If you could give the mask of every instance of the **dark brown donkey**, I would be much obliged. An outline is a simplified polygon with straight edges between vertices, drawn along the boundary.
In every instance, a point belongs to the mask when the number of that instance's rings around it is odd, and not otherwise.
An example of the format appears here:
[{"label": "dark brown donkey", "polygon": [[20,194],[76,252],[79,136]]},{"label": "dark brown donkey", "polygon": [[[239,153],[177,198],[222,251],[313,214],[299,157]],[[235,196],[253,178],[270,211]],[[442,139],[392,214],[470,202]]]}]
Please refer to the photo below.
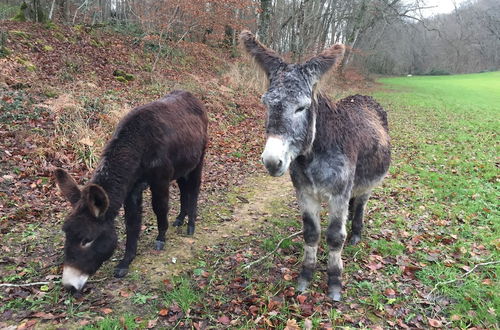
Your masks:
[{"label": "dark brown donkey", "polygon": [[174,91],[161,99],[134,109],[122,119],[104,150],[100,163],[89,182],[81,190],[70,175],[62,169],[56,170],[55,174],[57,183],[62,193],[72,203],[72,210],[62,227],[66,234],[64,264],[62,282],[65,287],[71,290],[81,290],[90,275],[94,274],[104,261],[110,258],[117,246],[117,237],[114,222],[120,208],[124,206],[127,237],[125,255],[115,268],[115,277],[122,277],[126,275],[129,265],[136,255],[138,237],[141,228],[142,196],[143,190],[149,185],[152,196],[152,207],[157,218],[158,230],[155,249],[159,250],[163,249],[168,225],[167,218],[169,198],[169,185],[172,180],[176,180],[180,190],[181,210],[173,226],[182,226],[186,215],[188,216],[187,234],[192,235],[195,230],[195,222],[203,161],[207,142],[207,116],[203,105],[190,92]]},{"label": "dark brown donkey", "polygon": [[328,279],[328,295],[334,300],[341,300],[341,277],[343,266],[341,254],[346,236],[346,222],[349,211],[352,222],[351,244],[355,244],[360,240],[364,208],[372,189],[381,182],[388,170],[390,162],[390,148],[386,112],[369,96],[354,95],[334,103],[317,91],[317,84],[321,77],[340,62],[344,53],[344,45],[334,45],[303,64],[288,64],[273,51],[261,45],[249,31],[243,31],[240,36],[243,45],[265,72],[269,81],[269,87],[262,99],[268,110],[266,129],[267,141],[261,158],[271,176],[281,176],[289,169],[302,212],[304,237],[304,262],[297,286],[300,291],[306,290],[311,280],[316,263],[316,255],[320,238],[320,217],[321,201],[327,201],[329,208],[329,224],[326,236],[329,247],[329,255],[327,267]]}]

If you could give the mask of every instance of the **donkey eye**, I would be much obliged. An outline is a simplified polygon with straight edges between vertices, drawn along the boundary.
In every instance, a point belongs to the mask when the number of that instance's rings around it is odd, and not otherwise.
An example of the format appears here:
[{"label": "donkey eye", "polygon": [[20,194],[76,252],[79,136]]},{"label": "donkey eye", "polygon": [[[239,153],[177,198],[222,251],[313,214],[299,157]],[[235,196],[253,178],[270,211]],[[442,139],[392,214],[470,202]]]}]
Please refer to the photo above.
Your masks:
[{"label": "donkey eye", "polygon": [[94,240],[88,238],[84,238],[81,242],[81,247],[83,248],[87,248],[92,244]]},{"label": "donkey eye", "polygon": [[296,109],[295,112],[296,113],[298,113],[303,111],[307,108],[305,107],[300,107]]}]

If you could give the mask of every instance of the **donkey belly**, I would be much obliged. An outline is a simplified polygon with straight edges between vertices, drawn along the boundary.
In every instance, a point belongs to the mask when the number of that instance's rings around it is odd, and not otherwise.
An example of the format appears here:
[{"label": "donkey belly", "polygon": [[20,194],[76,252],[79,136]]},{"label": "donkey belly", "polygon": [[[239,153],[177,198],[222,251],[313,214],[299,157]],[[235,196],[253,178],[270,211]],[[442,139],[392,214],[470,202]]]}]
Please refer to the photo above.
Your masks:
[{"label": "donkey belly", "polygon": [[386,175],[390,164],[390,150],[387,148],[382,148],[371,154],[366,154],[358,156],[358,161],[356,165],[356,169],[354,183],[351,195],[351,197],[356,197],[370,192],[375,187],[380,184]]}]

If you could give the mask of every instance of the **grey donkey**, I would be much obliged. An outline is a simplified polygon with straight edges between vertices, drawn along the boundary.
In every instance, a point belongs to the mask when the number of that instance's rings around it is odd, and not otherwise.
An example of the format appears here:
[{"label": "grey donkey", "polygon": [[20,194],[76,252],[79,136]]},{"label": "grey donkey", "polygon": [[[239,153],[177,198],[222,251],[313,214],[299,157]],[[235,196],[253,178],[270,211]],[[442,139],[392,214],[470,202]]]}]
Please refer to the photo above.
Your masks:
[{"label": "grey donkey", "polygon": [[347,236],[345,223],[348,218],[352,221],[351,245],[360,241],[365,206],[373,188],[384,179],[390,164],[390,144],[386,112],[371,97],[358,95],[350,96],[334,103],[318,91],[318,81],[341,62],[345,49],[341,44],[334,45],[302,64],[288,64],[272,50],[265,47],[247,30],[240,33],[241,44],[266,74],[269,85],[267,92],[261,98],[267,109],[266,133],[267,139],[261,158],[270,175],[281,176],[289,169],[301,210],[303,219],[304,261],[298,281],[298,291],[305,291],[312,279],[317,260],[317,252],[320,239],[320,212],[322,200],[328,203],[329,223],[326,235],[329,251],[327,267],[328,281],[328,296],[335,301],[341,301],[343,263],[341,253]]}]

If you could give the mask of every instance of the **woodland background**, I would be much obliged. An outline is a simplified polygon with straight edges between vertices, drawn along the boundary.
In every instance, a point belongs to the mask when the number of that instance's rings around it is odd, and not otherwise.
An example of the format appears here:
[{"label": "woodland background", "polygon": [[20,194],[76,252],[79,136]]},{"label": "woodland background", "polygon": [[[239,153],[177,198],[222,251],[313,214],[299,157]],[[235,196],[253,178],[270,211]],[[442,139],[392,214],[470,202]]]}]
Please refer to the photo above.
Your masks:
[{"label": "woodland background", "polygon": [[210,1],[157,0],[3,0],[0,9],[0,20],[16,16],[17,20],[52,21],[65,24],[112,25],[117,28],[145,35],[157,44],[158,48],[167,47],[168,43],[182,40],[236,47],[238,30],[248,28],[256,32],[263,43],[294,60],[299,60],[333,43],[343,43],[351,47],[344,61],[343,68],[354,67],[365,73],[390,74],[438,74],[492,71],[500,67],[500,2],[496,0],[467,1],[456,4],[453,12],[425,17],[422,11],[431,7],[423,0],[217,0]]}]

